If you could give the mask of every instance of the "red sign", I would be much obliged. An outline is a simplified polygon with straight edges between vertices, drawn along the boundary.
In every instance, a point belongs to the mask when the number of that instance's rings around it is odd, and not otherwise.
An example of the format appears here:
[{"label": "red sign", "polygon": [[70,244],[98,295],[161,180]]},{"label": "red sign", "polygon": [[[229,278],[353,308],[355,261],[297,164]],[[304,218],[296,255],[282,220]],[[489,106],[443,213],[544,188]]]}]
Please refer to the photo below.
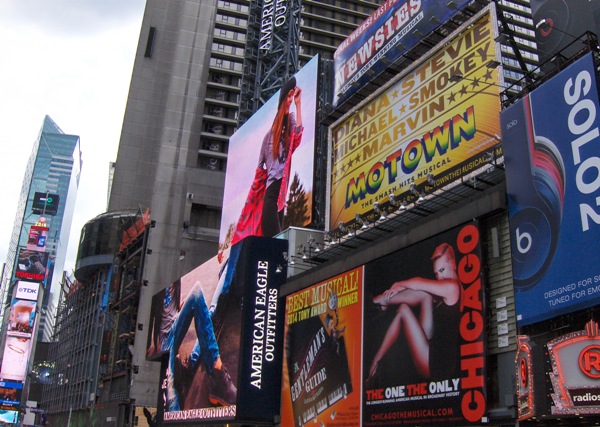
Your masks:
[{"label": "red sign", "polygon": [[554,389],[552,396],[554,403],[552,407],[552,414],[600,414],[600,336],[597,322],[591,321],[586,324],[586,329],[567,334],[548,342],[547,347],[553,369],[549,375]]}]

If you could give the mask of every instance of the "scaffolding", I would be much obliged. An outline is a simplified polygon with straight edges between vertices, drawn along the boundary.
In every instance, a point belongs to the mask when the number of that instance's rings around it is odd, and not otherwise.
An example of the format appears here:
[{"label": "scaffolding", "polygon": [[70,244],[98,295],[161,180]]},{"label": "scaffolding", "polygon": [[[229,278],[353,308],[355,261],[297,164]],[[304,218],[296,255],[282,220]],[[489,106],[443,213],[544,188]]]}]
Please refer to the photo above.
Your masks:
[{"label": "scaffolding", "polygon": [[73,425],[102,425],[105,420],[114,420],[119,425],[129,425],[132,419],[133,403],[130,398],[130,385],[134,369],[132,365],[132,353],[137,325],[137,313],[147,241],[150,225],[149,212],[136,214],[114,215],[110,224],[118,242],[114,247],[115,253],[108,256],[114,261],[96,264],[91,274],[89,269],[84,273],[85,281],[73,281],[62,284],[55,330],[49,351],[49,361],[54,367],[49,383],[44,386],[43,398],[40,404],[55,425],[68,421]]}]

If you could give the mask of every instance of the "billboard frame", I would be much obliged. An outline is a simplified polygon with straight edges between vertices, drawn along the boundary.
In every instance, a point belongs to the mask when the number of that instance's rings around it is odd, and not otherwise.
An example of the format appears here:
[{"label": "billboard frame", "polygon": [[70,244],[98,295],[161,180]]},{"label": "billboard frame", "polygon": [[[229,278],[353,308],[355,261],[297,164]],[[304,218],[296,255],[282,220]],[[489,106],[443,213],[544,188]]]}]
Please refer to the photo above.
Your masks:
[{"label": "billboard frame", "polygon": [[[328,153],[333,153],[334,129],[376,100],[393,86],[397,84],[431,60],[449,43],[456,39],[472,25],[483,18],[486,14],[490,15],[491,24],[494,40],[498,34],[498,26],[496,8],[495,3],[490,3],[465,22],[441,41],[435,49],[430,50],[427,54],[416,61],[409,67],[403,70],[396,76],[383,85],[339,118],[328,127],[327,135]],[[330,232],[341,229],[332,224],[332,211],[333,155],[329,155],[327,163],[326,203],[325,212],[325,231]],[[501,104],[500,100],[501,92],[505,85],[503,74],[498,72],[497,82],[483,82],[484,89],[490,86],[498,86],[499,109]],[[494,54],[491,60],[499,61],[500,55],[499,43],[494,41]],[[456,180],[449,180],[446,184],[434,187],[436,189],[444,188],[453,185]],[[375,212],[375,208],[363,211],[363,216]],[[346,226],[358,222],[353,219],[344,223]],[[384,205],[389,203],[389,197],[382,197]],[[496,158],[498,144],[493,148],[491,148]],[[416,197],[407,201],[407,203],[415,201]],[[471,172],[460,176],[470,176]],[[467,76],[462,79],[469,81]],[[421,190],[422,184],[417,188]],[[497,138],[499,143],[499,135]]]}]

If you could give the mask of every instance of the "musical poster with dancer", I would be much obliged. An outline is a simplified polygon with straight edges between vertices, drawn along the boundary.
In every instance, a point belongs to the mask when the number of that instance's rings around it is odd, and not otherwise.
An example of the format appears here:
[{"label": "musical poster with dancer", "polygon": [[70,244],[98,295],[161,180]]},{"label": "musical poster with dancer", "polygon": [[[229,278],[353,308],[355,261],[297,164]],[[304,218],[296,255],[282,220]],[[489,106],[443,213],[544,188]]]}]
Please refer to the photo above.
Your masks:
[{"label": "musical poster with dancer", "polygon": [[484,323],[485,316],[481,275],[482,266],[479,229],[475,223],[469,223],[384,257],[365,265],[365,307],[363,337],[363,379],[363,425],[412,425],[442,422],[447,425],[475,423],[480,421],[486,410],[485,384]]},{"label": "musical poster with dancer", "polygon": [[290,295],[286,298],[281,418],[281,425],[297,427],[307,425],[347,426],[360,424],[360,386],[361,352],[360,337],[362,314],[363,267],[359,267]]}]

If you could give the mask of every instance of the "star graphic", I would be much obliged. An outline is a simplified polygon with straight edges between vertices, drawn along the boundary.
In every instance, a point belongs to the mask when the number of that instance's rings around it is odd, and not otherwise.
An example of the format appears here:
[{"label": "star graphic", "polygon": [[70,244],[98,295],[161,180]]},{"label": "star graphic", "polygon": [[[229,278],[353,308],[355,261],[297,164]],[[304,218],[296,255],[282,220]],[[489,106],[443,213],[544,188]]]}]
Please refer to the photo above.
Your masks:
[{"label": "star graphic", "polygon": [[397,98],[399,93],[400,92],[396,89],[392,94],[393,99],[394,98]]},{"label": "star graphic", "polygon": [[344,164],[343,163],[340,169],[340,170],[342,173],[345,172],[346,168],[346,165]]},{"label": "star graphic", "polygon": [[354,160],[350,159],[348,162],[348,167],[351,168],[354,162]]},{"label": "star graphic", "polygon": [[459,92],[462,95],[466,95],[467,93],[467,86],[466,86],[463,84]]},{"label": "star graphic", "polygon": [[494,70],[490,69],[488,69],[488,71],[484,74],[483,78],[484,78],[486,82],[491,79],[492,79],[492,74]]},{"label": "star graphic", "polygon": [[403,103],[400,109],[400,112],[403,113],[407,112],[406,111],[406,105],[404,104]]},{"label": "star graphic", "polygon": [[471,81],[471,86],[474,88],[479,87],[480,82],[480,78],[474,78],[472,82]]},{"label": "star graphic", "polygon": [[354,160],[356,162],[360,162],[361,157],[360,154],[357,154]]},{"label": "star graphic", "polygon": [[456,94],[453,92],[451,92],[450,96],[448,98],[448,102],[451,103],[455,102]]}]

